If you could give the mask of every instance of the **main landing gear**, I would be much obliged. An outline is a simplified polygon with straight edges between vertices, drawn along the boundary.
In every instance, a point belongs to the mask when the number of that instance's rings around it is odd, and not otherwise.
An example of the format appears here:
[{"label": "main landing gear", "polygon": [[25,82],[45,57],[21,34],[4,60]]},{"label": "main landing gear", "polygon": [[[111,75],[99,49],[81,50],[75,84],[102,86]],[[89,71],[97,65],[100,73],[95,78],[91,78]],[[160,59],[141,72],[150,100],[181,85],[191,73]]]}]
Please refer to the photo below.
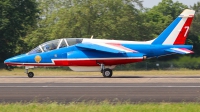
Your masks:
[{"label": "main landing gear", "polygon": [[111,69],[107,68],[105,68],[104,64],[100,64],[101,66],[101,72],[104,77],[112,77],[113,72],[112,71]]},{"label": "main landing gear", "polygon": [[[30,67],[25,67],[25,73],[27,73],[27,75],[29,78],[33,78],[34,77],[34,73],[32,72],[28,72],[28,70]],[[31,68],[32,68],[33,67],[31,67]]]}]

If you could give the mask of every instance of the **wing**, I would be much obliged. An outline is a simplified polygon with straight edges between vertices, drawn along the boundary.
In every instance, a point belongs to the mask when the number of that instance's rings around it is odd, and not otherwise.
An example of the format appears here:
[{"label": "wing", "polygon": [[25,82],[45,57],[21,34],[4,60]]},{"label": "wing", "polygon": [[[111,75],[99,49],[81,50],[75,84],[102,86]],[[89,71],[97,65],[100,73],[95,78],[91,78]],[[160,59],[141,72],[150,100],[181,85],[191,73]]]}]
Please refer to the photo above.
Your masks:
[{"label": "wing", "polygon": [[76,44],[76,47],[89,49],[94,50],[105,52],[112,53],[123,53],[138,52],[136,51],[125,47],[120,44],[110,43],[79,43],[81,44]]},{"label": "wing", "polygon": [[189,54],[194,53],[194,52],[185,48],[169,48],[171,49],[167,49],[164,51],[172,52],[172,53],[185,54]]}]

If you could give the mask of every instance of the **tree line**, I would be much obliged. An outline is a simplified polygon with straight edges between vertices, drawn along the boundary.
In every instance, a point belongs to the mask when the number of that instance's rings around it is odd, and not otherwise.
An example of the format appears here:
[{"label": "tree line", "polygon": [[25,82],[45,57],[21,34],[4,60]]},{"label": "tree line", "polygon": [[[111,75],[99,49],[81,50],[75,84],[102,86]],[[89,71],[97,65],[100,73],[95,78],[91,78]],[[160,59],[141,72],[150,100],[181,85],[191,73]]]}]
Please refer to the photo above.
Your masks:
[{"label": "tree line", "polygon": [[[190,56],[196,57],[200,57],[200,45],[199,47],[200,39],[200,2],[195,3],[193,6],[188,6],[179,2],[173,2],[173,0],[163,0],[155,6],[151,8],[144,8],[141,0],[13,0],[1,0],[0,3],[0,55],[0,60],[2,63],[5,59],[15,55],[27,52],[38,45],[46,41],[59,38],[90,38],[93,34],[94,38],[103,39],[129,40],[136,41],[145,41],[150,40],[155,38],[178,16],[184,9],[188,8],[192,9],[196,11],[195,17],[191,26],[187,41],[187,44],[193,44],[195,53]],[[178,56],[174,56],[175,59]]]}]

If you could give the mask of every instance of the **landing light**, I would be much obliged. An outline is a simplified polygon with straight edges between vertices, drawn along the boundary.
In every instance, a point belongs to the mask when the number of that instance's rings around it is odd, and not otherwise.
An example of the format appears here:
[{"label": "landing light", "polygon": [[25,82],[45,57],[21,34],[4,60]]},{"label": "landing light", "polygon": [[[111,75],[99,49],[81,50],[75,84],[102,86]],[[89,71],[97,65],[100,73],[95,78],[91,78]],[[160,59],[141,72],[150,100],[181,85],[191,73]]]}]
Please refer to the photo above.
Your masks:
[{"label": "landing light", "polygon": [[147,60],[147,56],[143,56],[144,61],[146,58]]}]

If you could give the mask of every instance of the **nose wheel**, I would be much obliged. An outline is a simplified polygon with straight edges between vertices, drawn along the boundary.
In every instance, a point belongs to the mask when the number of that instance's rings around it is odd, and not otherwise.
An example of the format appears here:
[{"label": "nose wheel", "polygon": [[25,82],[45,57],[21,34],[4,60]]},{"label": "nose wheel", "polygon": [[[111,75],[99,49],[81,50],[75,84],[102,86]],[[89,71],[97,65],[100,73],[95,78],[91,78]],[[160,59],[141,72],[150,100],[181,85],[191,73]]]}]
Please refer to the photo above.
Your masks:
[{"label": "nose wheel", "polygon": [[28,72],[27,74],[29,78],[33,78],[34,77],[34,73],[32,72]]},{"label": "nose wheel", "polygon": [[34,77],[34,73],[32,72],[28,72],[28,67],[27,69],[26,67],[25,72],[29,78],[33,78]]}]

